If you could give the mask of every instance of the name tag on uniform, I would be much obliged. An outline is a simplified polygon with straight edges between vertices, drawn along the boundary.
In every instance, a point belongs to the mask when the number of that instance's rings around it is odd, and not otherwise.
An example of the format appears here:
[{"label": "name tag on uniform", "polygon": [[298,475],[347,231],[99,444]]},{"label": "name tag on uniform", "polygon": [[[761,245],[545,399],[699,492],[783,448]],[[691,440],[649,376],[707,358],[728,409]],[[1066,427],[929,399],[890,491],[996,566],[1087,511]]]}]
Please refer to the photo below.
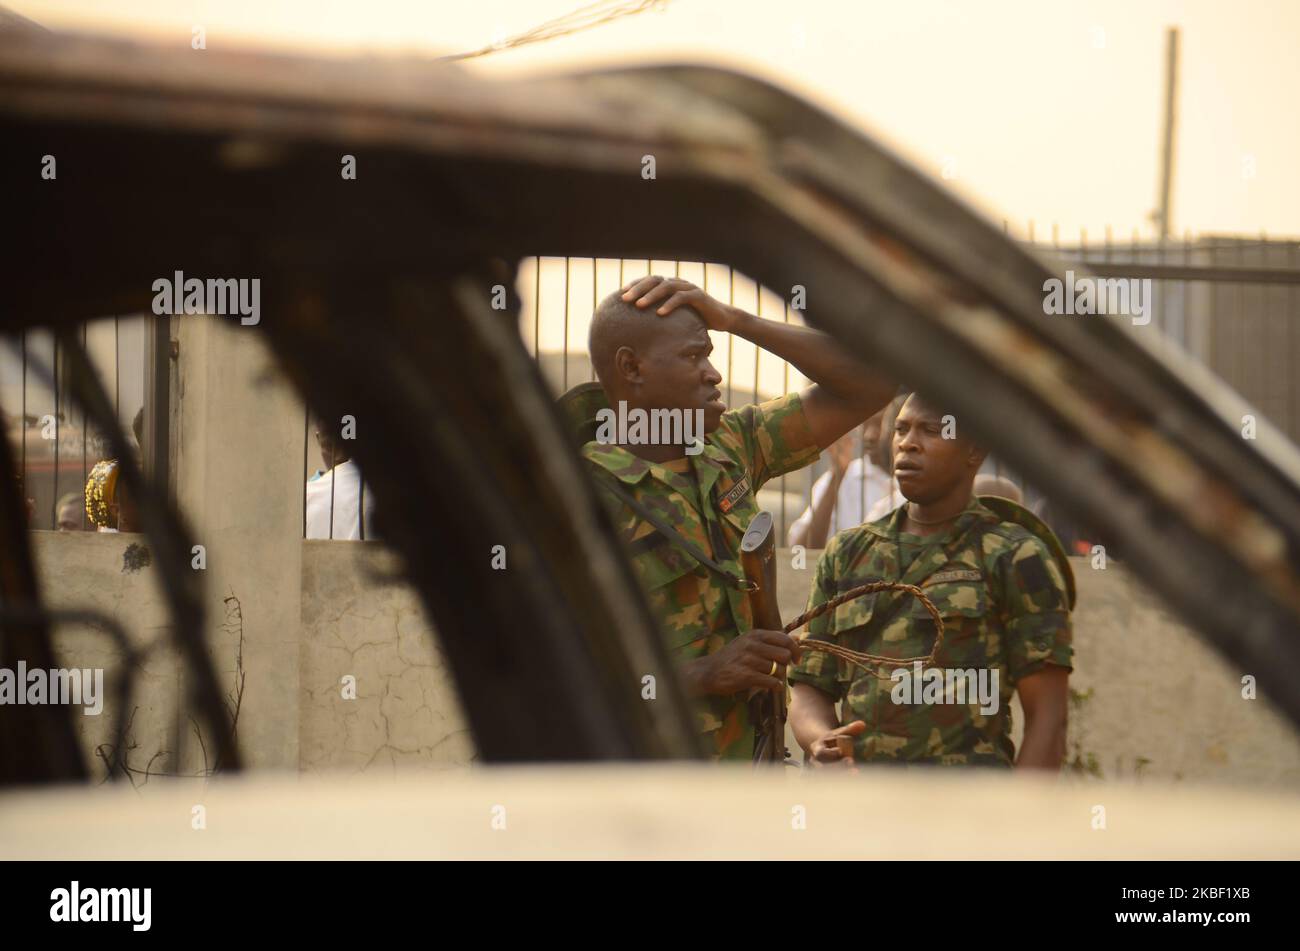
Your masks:
[{"label": "name tag on uniform", "polygon": [[727,513],[742,499],[751,491],[747,475],[744,475],[724,494],[719,499],[718,506],[723,513]]},{"label": "name tag on uniform", "polygon": [[929,585],[961,581],[980,581],[983,577],[979,570],[971,569],[951,569],[937,572],[927,578],[924,584]]}]

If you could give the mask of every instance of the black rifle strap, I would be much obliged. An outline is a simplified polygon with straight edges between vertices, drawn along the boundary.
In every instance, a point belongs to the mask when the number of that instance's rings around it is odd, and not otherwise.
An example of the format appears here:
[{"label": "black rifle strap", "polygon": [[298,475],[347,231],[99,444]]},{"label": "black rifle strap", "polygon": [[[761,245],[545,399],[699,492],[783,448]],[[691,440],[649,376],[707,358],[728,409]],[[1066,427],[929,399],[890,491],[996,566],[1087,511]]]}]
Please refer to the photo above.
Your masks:
[{"label": "black rifle strap", "polygon": [[746,591],[750,589],[750,583],[727,569],[712,559],[658,515],[653,512],[620,486],[614,478],[606,474],[606,470],[592,466],[601,474],[597,477],[596,482],[625,504],[635,513],[647,522],[670,542],[714,574],[720,577],[737,590]]}]

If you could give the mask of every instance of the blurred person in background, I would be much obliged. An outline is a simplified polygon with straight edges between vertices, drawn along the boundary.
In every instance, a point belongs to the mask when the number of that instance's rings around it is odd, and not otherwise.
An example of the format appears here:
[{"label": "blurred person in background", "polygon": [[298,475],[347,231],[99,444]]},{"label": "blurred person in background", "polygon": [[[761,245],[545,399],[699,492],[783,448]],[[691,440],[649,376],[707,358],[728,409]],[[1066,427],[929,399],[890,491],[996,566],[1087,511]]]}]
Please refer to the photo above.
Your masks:
[{"label": "blurred person in background", "polygon": [[829,468],[813,485],[810,504],[789,528],[787,541],[790,546],[800,545],[815,549],[824,548],[828,538],[839,532],[862,523],[865,510],[890,496],[897,496],[897,489],[889,472],[887,442],[881,439],[882,426],[888,408],[874,415],[855,431],[845,434],[828,449]]},{"label": "blurred person in background", "polygon": [[56,506],[56,530],[63,532],[83,531],[84,494],[71,491],[60,498]]},{"label": "blurred person in background", "polygon": [[374,497],[363,482],[359,467],[351,457],[347,442],[335,429],[317,422],[316,435],[324,468],[311,476],[306,485],[306,538],[314,539],[362,540],[373,536]]}]

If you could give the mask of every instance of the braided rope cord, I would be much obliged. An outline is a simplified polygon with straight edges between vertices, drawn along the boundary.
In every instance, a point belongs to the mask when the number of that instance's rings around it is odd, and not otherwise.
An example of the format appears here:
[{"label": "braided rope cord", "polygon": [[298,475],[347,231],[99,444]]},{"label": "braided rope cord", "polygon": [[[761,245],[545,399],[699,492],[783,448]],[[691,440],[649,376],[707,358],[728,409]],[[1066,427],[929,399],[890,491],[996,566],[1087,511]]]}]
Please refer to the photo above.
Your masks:
[{"label": "braided rope cord", "polygon": [[889,675],[883,675],[873,667],[877,665],[896,668],[920,661],[924,667],[932,664],[942,645],[944,634],[943,620],[934,604],[919,587],[899,582],[880,581],[861,585],[831,599],[799,616],[783,627],[786,634],[791,634],[823,614],[847,602],[871,593],[884,590],[905,591],[918,598],[934,620],[936,627],[936,639],[929,653],[925,656],[897,658],[854,651],[836,644],[804,636],[798,641],[802,649],[822,651],[859,667],[878,679],[889,679]]}]

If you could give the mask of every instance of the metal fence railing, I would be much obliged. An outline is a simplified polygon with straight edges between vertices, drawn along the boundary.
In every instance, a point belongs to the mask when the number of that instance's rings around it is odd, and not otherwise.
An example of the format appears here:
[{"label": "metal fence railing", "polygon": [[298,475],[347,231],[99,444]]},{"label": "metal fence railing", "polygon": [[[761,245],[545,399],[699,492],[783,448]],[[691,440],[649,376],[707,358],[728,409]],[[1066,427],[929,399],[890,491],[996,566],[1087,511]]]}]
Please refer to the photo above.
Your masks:
[{"label": "metal fence railing", "polygon": [[[109,458],[105,438],[89,424],[84,410],[72,399],[67,359],[54,335],[44,330],[30,330],[16,337],[7,337],[0,349],[0,401],[5,429],[18,460],[21,483],[28,503],[30,528],[41,530],[83,531],[96,529],[85,504],[86,483],[96,464]],[[166,482],[169,362],[166,322],[150,316],[108,317],[83,323],[75,332],[112,400],[120,425],[135,442],[146,470]],[[120,526],[106,524],[101,527],[115,531]]]},{"label": "metal fence railing", "polygon": [[[1185,349],[1233,387],[1295,441],[1300,441],[1300,399],[1292,366],[1300,365],[1300,334],[1293,330],[1300,315],[1300,245],[1297,241],[1185,236],[1177,241],[1117,240],[1108,227],[1098,241],[1082,232],[1074,243],[1063,244],[1055,227],[1045,241],[1032,224],[1014,239],[1058,255],[1066,265],[1081,264],[1103,276],[1148,277],[1152,280],[1152,319],[1148,327],[1157,339]],[[518,272],[519,332],[554,395],[596,377],[585,347],[591,316],[601,299],[637,277],[653,273],[687,278],[713,296],[765,318],[802,324],[802,317],[781,295],[724,264],[670,260],[536,256],[522,260]],[[373,501],[340,442],[307,418],[304,429],[303,537],[364,539],[369,536]],[[714,364],[721,374],[729,408],[778,396],[807,386],[807,380],[790,364],[737,337],[714,333]],[[783,541],[790,537],[790,526],[810,508],[817,479],[829,479],[826,457],[808,468],[779,478],[759,491],[759,505],[774,514]],[[870,477],[846,478],[858,495],[853,513],[885,513],[902,500],[887,473],[871,470],[869,447],[856,440],[852,467]],[[996,458],[989,458],[983,474],[1010,482],[1023,503],[1042,511],[1048,501],[1040,488],[1028,485]]]},{"label": "metal fence railing", "polygon": [[[1300,442],[1300,406],[1293,367],[1300,365],[1300,334],[1292,330],[1300,316],[1300,241],[1186,235],[1178,241],[1117,240],[1109,227],[1091,243],[1085,231],[1074,244],[1062,244],[1058,229],[1052,228],[1048,244],[1030,222],[1025,234],[1013,236],[1031,246],[1057,253],[1067,264],[1079,262],[1102,275],[1152,278],[1152,333],[1201,360],[1294,440]],[[555,395],[595,376],[585,348],[590,317],[598,301],[634,278],[652,273],[684,277],[720,299],[766,318],[803,322],[780,295],[722,264],[646,259],[535,257],[521,261],[518,277],[521,336]],[[740,339],[714,334],[715,364],[721,373],[729,408],[803,388],[808,381],[787,363]],[[783,541],[793,521],[811,505],[813,486],[827,471],[826,458],[802,471],[778,478],[777,484],[760,492],[759,505],[775,514]],[[1028,485],[996,458],[989,459],[983,473],[1012,482],[1023,502],[1042,511],[1048,501],[1040,488]],[[869,513],[883,497],[886,510],[901,501],[894,488],[873,494],[871,480],[861,479],[858,512]],[[856,466],[870,468],[859,443]]]}]

